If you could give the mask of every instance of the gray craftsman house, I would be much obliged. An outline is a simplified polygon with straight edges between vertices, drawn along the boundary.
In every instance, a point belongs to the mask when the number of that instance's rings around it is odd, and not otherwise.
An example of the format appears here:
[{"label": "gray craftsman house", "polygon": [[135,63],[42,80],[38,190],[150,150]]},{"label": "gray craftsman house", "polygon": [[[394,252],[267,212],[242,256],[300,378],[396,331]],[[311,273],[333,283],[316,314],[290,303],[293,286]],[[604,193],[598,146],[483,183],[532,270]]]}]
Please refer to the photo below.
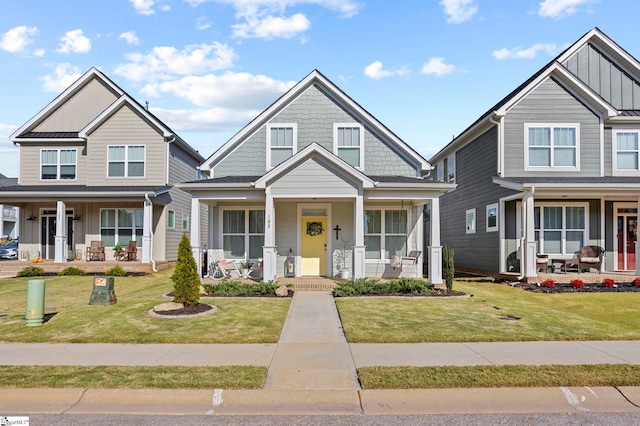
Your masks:
[{"label": "gray craftsman house", "polygon": [[636,258],[638,209],[640,201],[640,62],[595,27],[485,113],[429,161],[436,166],[436,179],[458,184],[456,191],[441,196],[441,215],[446,218],[442,228],[442,243],[454,247],[456,268],[472,271],[493,272],[519,272],[524,278],[536,278],[538,270],[537,257],[542,253],[551,259],[570,260],[585,246],[596,246],[605,248],[604,258],[598,266],[603,270],[640,272]]},{"label": "gray craftsman house", "polygon": [[[61,263],[76,259],[84,259],[87,248],[93,240],[104,244],[106,260],[113,259],[114,253],[111,248],[117,243],[126,246],[133,240],[137,248],[136,258],[144,263],[176,260],[177,246],[182,234],[190,231],[191,205],[190,195],[172,186],[176,182],[193,180],[198,178],[197,166],[205,159],[169,128],[96,68],[92,68],[11,135],[10,140],[21,148],[18,184],[0,186],[0,204],[19,206],[20,258],[39,257]],[[206,223],[197,227],[206,233]]]},{"label": "gray craftsman house", "polygon": [[[268,281],[284,276],[336,276],[339,269],[348,268],[353,278],[392,276],[422,277],[425,250],[429,259],[429,280],[435,284],[442,283],[439,236],[438,201],[441,194],[455,188],[454,184],[424,179],[432,168],[426,160],[319,72],[314,70],[242,129],[204,162],[200,168],[210,178],[177,185],[193,196],[192,223],[199,223],[200,205],[209,205],[209,231],[206,239],[200,239],[200,231],[194,227],[191,231],[191,241],[196,259],[201,262],[201,250],[223,250],[226,260],[262,261],[264,279]],[[425,205],[431,205],[431,247],[423,248],[423,211]]]}]

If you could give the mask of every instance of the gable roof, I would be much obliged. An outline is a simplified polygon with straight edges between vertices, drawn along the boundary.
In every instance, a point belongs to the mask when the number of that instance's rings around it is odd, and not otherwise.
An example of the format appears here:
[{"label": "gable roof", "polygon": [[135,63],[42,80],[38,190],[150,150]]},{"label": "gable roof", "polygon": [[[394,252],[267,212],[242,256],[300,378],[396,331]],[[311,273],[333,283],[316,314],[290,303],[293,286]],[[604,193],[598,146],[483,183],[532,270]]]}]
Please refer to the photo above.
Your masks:
[{"label": "gable roof", "polygon": [[326,77],[316,69],[310,73],[279,98],[266,109],[250,122],[210,156],[199,168],[204,169],[209,169],[228,154],[240,143],[269,120],[311,86],[318,84],[336,100],[349,110],[353,111],[369,125],[395,144],[399,149],[410,157],[424,171],[429,171],[431,167],[427,160],[423,157],[350,97]]},{"label": "gable roof", "polygon": [[588,95],[595,104],[610,117],[621,115],[619,111],[603,99],[585,84],[578,79],[561,64],[576,53],[584,46],[590,42],[595,41],[606,47],[608,53],[615,55],[617,59],[624,63],[625,68],[634,70],[640,78],[640,64],[637,60],[611,39],[598,28],[594,27],[577,41],[567,48],[483,114],[460,134],[428,160],[433,163],[445,157],[452,150],[462,146],[475,131],[484,126],[494,126],[493,117],[503,115],[514,102],[535,87],[543,80],[554,73],[563,77],[559,79],[565,85],[574,85],[583,95]]}]

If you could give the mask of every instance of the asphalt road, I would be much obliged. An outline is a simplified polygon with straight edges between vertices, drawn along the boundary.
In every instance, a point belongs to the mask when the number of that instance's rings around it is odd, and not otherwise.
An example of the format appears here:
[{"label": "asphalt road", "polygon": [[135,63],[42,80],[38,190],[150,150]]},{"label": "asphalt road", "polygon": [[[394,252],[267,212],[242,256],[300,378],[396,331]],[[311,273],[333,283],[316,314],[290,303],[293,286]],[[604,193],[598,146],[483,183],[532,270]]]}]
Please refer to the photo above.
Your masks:
[{"label": "asphalt road", "polygon": [[313,425],[332,426],[360,425],[371,426],[416,425],[472,425],[476,426],[515,425],[548,425],[552,426],[595,425],[605,425],[610,426],[640,424],[640,414],[632,413],[596,413],[552,414],[489,414],[455,415],[399,416],[149,416],[109,415],[30,415],[30,425],[65,426],[134,425],[140,426],[163,425],[197,426],[209,424],[219,426],[228,425],[239,426],[250,425],[273,426],[309,426]]}]

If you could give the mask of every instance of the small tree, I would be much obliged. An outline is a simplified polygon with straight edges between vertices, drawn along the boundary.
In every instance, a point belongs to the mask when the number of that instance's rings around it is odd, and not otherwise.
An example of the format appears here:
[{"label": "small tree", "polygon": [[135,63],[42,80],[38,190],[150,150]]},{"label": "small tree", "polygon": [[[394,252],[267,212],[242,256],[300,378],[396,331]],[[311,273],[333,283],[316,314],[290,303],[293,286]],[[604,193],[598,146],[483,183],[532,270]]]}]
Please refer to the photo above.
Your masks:
[{"label": "small tree", "polygon": [[445,281],[447,289],[452,291],[455,271],[454,264],[454,249],[446,245],[443,250],[443,277]]},{"label": "small tree", "polygon": [[182,238],[179,244],[175,271],[171,278],[174,284],[174,302],[181,303],[186,307],[194,306],[199,303],[200,295],[200,277],[195,259],[194,259],[190,242],[186,234],[183,234]]}]

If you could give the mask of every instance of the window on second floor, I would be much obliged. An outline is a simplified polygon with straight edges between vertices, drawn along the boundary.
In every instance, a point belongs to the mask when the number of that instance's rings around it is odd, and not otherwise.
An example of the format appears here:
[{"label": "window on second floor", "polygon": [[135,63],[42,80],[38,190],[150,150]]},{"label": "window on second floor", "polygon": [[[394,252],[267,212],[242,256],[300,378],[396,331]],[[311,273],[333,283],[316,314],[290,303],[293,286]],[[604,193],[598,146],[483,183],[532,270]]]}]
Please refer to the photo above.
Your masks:
[{"label": "window on second floor", "polygon": [[614,152],[613,156],[614,166],[614,171],[618,174],[632,173],[635,174],[640,171],[639,156],[639,135],[640,131],[636,130],[626,130],[624,131],[616,131],[614,134]]},{"label": "window on second floor", "polygon": [[575,124],[556,124],[552,125],[540,124],[525,124],[525,170],[538,170],[542,169],[565,170],[579,170],[580,166],[579,137],[579,125]]},{"label": "window on second floor", "polygon": [[76,179],[77,161],[77,149],[47,149],[41,151],[41,180],[48,180]]},{"label": "window on second floor", "polygon": [[362,125],[354,123],[334,123],[334,154],[354,167],[360,169],[364,168],[364,130]]},{"label": "window on second floor", "polygon": [[141,145],[113,145],[108,147],[108,158],[107,177],[144,177],[145,173],[145,146]]},{"label": "window on second floor", "polygon": [[267,163],[267,170],[271,169],[294,155],[297,150],[297,123],[281,123],[279,124],[268,124],[266,137],[267,143],[267,151],[266,155]]}]

